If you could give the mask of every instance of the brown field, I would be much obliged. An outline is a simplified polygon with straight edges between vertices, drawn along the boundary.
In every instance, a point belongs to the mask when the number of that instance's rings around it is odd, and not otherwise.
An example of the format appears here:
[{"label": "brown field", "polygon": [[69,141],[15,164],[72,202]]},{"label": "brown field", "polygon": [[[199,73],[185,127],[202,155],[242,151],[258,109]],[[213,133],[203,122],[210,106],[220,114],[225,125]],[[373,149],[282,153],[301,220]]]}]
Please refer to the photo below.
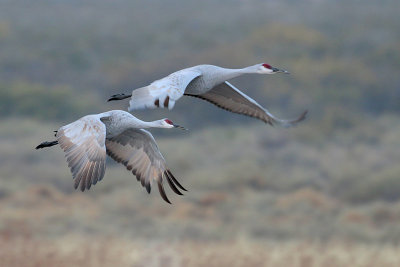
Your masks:
[{"label": "brown field", "polygon": [[267,266],[320,267],[353,266],[361,267],[392,266],[400,266],[400,247],[337,242],[323,244],[300,241],[280,242],[249,242],[244,240],[231,242],[210,242],[176,241],[166,242],[142,240],[130,241],[122,239],[108,238],[95,239],[72,236],[54,240],[38,240],[25,237],[7,239],[3,237],[0,241],[0,266],[23,266],[27,267],[46,266],[138,266],[183,266],[188,267],[207,266],[214,267],[225,266]]},{"label": "brown field", "polygon": [[[400,266],[400,251],[398,246],[400,239],[400,202],[396,194],[399,169],[394,163],[399,155],[397,135],[400,131],[390,116],[379,120],[381,128],[372,143],[367,137],[374,129],[366,123],[352,129],[350,136],[345,130],[323,145],[307,142],[315,126],[299,128],[292,132],[268,129],[268,139],[263,134],[263,128],[257,125],[252,132],[237,128],[207,129],[183,138],[157,138],[171,167],[190,192],[181,198],[168,192],[174,205],[165,204],[155,191],[148,195],[130,173],[121,166],[110,162],[104,180],[85,193],[72,190],[72,180],[62,152],[58,148],[39,151],[31,149],[56,126],[46,124],[41,128],[30,128],[35,122],[24,120],[2,120],[0,143],[4,154],[0,155],[0,266],[268,266]],[[205,156],[218,144],[224,149],[214,150],[214,161]],[[354,134],[363,141],[352,144]],[[343,166],[338,170],[332,161]],[[25,162],[21,168],[18,162]]]}]

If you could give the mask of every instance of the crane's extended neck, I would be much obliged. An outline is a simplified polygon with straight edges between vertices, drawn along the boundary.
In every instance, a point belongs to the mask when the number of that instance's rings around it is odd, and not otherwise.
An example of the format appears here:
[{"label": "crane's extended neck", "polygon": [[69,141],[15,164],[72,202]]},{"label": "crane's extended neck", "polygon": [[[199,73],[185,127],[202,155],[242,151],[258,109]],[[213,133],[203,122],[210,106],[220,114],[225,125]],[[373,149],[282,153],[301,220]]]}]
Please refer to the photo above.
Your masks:
[{"label": "crane's extended neck", "polygon": [[252,66],[247,67],[240,69],[231,69],[221,68],[222,75],[224,78],[224,80],[228,80],[242,75],[245,74],[257,74],[259,65],[254,65]]},{"label": "crane's extended neck", "polygon": [[158,120],[155,121],[143,122],[143,128],[162,128],[162,125],[160,121]]},{"label": "crane's extended neck", "polygon": [[150,121],[151,122],[142,121],[140,127],[141,128],[171,128],[173,127],[166,123],[165,122],[162,118],[162,120]]},{"label": "crane's extended neck", "polygon": [[143,126],[145,126],[141,128],[166,128],[168,129],[173,128],[177,128],[183,130],[187,130],[185,127],[175,124],[170,120],[168,119],[163,119],[159,120],[150,122],[144,122]]}]

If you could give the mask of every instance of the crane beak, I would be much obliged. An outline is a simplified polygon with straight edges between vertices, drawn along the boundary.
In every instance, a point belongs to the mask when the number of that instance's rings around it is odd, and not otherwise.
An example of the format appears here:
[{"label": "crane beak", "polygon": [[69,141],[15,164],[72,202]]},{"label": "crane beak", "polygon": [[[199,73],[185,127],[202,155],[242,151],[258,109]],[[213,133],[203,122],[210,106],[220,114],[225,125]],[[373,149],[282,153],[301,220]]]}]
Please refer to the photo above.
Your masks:
[{"label": "crane beak", "polygon": [[285,70],[276,68],[272,68],[272,71],[275,73],[280,73],[289,74],[291,73]]},{"label": "crane beak", "polygon": [[188,130],[188,129],[184,127],[179,125],[173,124],[173,127],[176,128],[183,130]]}]

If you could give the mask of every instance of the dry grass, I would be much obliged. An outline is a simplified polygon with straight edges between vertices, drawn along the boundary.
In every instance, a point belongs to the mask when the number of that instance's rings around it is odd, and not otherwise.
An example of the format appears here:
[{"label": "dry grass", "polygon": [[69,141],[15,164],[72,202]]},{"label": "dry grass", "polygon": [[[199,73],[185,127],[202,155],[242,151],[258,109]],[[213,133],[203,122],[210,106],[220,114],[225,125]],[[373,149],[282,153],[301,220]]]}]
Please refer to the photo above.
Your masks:
[{"label": "dry grass", "polygon": [[245,241],[208,243],[200,242],[167,242],[139,240],[132,242],[126,240],[107,238],[98,239],[78,237],[65,237],[52,241],[36,240],[25,237],[13,238],[3,237],[0,241],[0,266],[60,266],[184,266],[188,267],[203,266],[281,266],[306,267],[311,266],[315,267],[322,266],[326,267],[343,266],[400,266],[400,248],[396,246],[388,246],[368,245],[353,243],[331,243],[322,245],[317,243],[311,243],[295,241],[285,242],[251,242]]},{"label": "dry grass", "polygon": [[124,168],[110,162],[105,179],[86,193],[72,191],[72,179],[62,152],[58,149],[35,151],[32,147],[50,135],[54,125],[46,125],[40,128],[33,127],[34,122],[26,120],[4,120],[0,132],[0,234],[0,266],[228,266],[400,266],[400,225],[400,206],[397,159],[400,154],[398,136],[400,130],[389,117],[378,122],[382,125],[375,141],[354,141],[355,135],[364,140],[372,130],[363,124],[350,132],[342,131],[321,145],[304,138],[315,132],[298,127],[294,132],[260,128],[249,131],[236,128],[228,129],[210,129],[182,138],[157,138],[172,169],[190,191],[182,198],[168,192],[174,205],[166,205],[155,192],[149,195]]}]

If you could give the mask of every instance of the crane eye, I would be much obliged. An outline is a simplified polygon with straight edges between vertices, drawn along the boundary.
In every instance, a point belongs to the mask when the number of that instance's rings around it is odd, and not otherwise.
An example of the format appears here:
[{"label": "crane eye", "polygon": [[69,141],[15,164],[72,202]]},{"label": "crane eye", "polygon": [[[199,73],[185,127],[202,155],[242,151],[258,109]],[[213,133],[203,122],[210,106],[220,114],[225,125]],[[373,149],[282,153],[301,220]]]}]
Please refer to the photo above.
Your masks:
[{"label": "crane eye", "polygon": [[171,120],[167,119],[165,119],[165,122],[168,124],[173,125],[173,122]]},{"label": "crane eye", "polygon": [[262,66],[268,69],[272,69],[272,66],[268,64],[264,64],[266,63],[262,64]]}]

